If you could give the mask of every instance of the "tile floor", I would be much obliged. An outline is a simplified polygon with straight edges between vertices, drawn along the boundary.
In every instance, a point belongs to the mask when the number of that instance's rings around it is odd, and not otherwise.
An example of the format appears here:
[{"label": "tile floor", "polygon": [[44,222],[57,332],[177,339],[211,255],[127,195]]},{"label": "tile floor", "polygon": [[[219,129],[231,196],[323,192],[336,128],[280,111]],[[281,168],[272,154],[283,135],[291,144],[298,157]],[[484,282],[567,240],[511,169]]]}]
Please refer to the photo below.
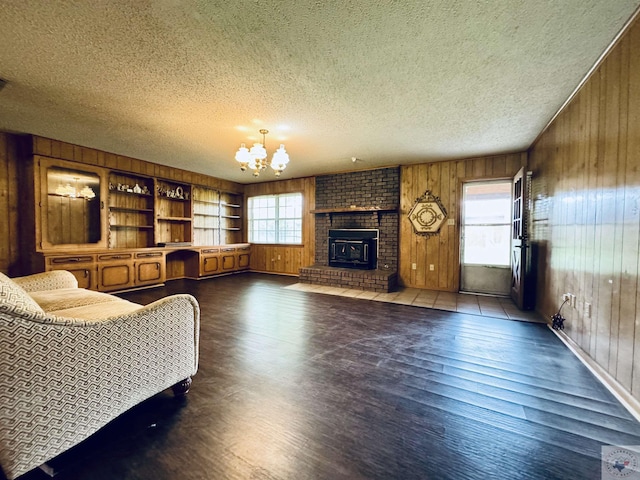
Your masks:
[{"label": "tile floor", "polygon": [[469,294],[446,292],[400,287],[398,291],[390,293],[379,293],[359,290],[308,284],[298,283],[285,287],[286,288],[301,291],[351,297],[423,307],[498,318],[544,323],[545,321],[538,313],[531,311],[522,311],[517,308],[510,298],[504,298],[489,296]]}]

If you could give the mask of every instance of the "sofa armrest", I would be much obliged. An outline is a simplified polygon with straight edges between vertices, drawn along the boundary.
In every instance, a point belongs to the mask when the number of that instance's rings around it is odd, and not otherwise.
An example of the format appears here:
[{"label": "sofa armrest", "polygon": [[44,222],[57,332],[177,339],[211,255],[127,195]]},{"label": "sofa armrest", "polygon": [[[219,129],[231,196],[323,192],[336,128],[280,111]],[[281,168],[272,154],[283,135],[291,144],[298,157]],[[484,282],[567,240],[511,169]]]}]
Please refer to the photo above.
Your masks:
[{"label": "sofa armrest", "polygon": [[12,280],[26,291],[28,292],[69,288],[77,288],[78,284],[77,280],[71,272],[64,270],[56,270],[26,276],[13,278]]},{"label": "sofa armrest", "polygon": [[[198,364],[200,310],[196,299],[190,295],[180,294],[164,298],[126,314],[97,321],[44,315],[22,314],[15,309],[10,313],[0,311],[0,391],[11,393],[0,396],[0,464],[9,478],[13,478],[47,461],[83,440],[131,407],[195,374]],[[16,443],[16,434],[19,430],[21,440]]]}]

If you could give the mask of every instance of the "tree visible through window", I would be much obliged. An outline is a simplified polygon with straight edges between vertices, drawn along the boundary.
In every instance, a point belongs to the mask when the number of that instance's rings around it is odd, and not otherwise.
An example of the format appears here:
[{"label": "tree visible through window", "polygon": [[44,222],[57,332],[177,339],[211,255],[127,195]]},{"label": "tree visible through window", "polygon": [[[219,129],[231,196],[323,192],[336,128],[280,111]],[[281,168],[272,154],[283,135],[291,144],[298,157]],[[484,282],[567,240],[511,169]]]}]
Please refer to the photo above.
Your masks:
[{"label": "tree visible through window", "polygon": [[248,198],[248,231],[250,243],[283,244],[302,244],[302,193],[289,193],[287,194],[257,196]]}]

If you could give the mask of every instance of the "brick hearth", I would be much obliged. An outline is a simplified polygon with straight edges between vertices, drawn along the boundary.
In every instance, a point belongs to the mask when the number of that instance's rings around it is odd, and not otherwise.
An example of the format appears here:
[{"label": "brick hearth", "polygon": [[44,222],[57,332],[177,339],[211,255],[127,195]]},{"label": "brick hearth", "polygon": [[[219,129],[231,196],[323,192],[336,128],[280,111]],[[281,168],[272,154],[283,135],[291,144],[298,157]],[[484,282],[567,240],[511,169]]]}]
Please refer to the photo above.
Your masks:
[{"label": "brick hearth", "polygon": [[363,270],[344,268],[340,268],[318,265],[302,267],[299,272],[299,282],[303,283],[364,290],[385,293],[391,292],[397,290],[397,271],[381,270]]}]

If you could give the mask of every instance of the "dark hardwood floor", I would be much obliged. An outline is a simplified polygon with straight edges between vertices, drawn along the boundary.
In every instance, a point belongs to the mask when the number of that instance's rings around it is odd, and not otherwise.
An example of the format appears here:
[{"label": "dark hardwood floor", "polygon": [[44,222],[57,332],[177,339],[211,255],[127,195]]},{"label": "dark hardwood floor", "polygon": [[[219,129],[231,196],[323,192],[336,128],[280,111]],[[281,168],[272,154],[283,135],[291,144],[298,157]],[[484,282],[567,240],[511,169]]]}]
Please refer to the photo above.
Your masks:
[{"label": "dark hardwood floor", "polygon": [[[122,294],[126,298],[144,304],[171,293],[190,292],[198,298],[202,310],[200,368],[190,393],[182,400],[165,391],[126,413],[84,443],[52,461],[58,480],[290,479],[601,479],[601,446],[606,445],[640,445],[640,425],[544,325],[282,289],[297,279],[249,273],[200,281],[172,281],[165,287]],[[22,477],[31,480],[47,478],[38,470]]]}]

